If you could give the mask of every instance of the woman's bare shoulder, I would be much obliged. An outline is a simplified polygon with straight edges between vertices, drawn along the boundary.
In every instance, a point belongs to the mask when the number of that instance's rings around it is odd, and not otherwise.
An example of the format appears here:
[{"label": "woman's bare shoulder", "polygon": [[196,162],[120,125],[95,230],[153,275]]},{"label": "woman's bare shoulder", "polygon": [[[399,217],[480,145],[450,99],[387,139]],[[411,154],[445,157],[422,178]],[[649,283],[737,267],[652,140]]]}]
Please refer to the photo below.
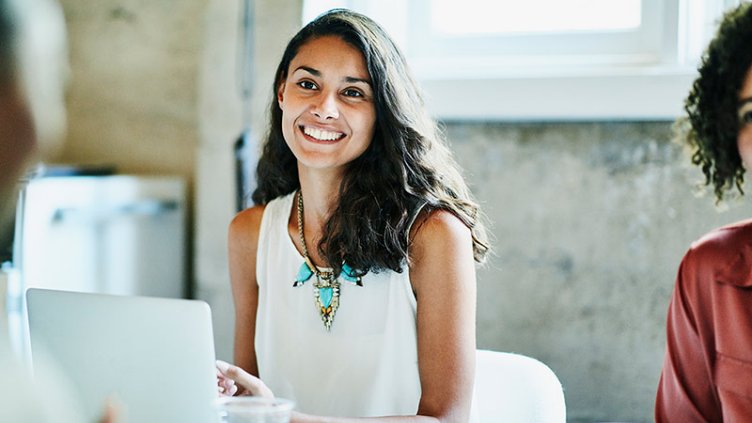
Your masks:
[{"label": "woman's bare shoulder", "polygon": [[452,269],[464,272],[473,263],[472,248],[472,237],[470,229],[454,214],[445,210],[433,210],[421,214],[411,231],[410,256],[409,263],[411,279],[414,289],[418,291],[421,279],[434,280],[442,275],[434,273],[434,269],[443,269],[447,272]]},{"label": "woman's bare shoulder", "polygon": [[229,228],[229,241],[231,244],[236,243],[242,244],[251,243],[255,243],[258,238],[259,231],[265,208],[265,205],[257,205],[244,210],[238,213],[231,222]]},{"label": "woman's bare shoulder", "polygon": [[411,247],[420,250],[427,248],[432,248],[441,247],[440,244],[449,243],[449,244],[467,241],[472,242],[471,233],[470,229],[455,215],[449,211],[440,209],[425,212],[421,212],[411,230]]}]

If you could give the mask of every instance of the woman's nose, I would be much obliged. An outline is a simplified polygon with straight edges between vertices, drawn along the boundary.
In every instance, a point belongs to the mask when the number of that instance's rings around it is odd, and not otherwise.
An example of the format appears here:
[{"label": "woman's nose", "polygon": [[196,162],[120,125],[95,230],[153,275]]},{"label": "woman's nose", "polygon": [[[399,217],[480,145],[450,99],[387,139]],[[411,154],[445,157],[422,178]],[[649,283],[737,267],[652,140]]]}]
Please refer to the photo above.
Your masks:
[{"label": "woman's nose", "polygon": [[339,113],[334,93],[323,93],[317,97],[317,101],[313,105],[311,112],[317,117],[322,120],[335,119],[339,118]]}]

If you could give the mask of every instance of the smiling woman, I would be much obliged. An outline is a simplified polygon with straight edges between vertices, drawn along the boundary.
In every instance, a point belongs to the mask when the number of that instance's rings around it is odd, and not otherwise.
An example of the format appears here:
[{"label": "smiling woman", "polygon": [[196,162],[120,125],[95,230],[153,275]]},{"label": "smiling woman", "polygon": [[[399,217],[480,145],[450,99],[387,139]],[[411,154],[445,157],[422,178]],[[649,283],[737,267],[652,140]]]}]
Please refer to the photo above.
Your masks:
[{"label": "smiling woman", "polygon": [[421,95],[397,46],[373,20],[348,10],[332,10],[305,26],[288,44],[276,73],[269,131],[257,171],[258,187],[252,195],[256,206],[237,214],[229,229],[230,270],[235,308],[235,367],[222,365],[218,382],[222,392],[280,396],[294,400],[301,412],[293,415],[293,422],[346,421],[353,417],[397,416],[389,421],[475,421],[471,411],[475,349],[475,261],[482,262],[488,249],[482,217],[434,121],[428,117]]}]

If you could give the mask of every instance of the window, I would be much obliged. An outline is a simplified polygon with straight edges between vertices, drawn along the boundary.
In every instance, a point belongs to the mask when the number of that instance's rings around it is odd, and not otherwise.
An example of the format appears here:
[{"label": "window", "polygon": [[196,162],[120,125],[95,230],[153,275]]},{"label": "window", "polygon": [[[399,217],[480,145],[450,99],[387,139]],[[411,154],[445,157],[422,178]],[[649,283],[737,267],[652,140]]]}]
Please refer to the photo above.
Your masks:
[{"label": "window", "polygon": [[306,22],[330,7],[347,7],[367,14],[383,25],[400,45],[426,93],[428,108],[440,119],[515,120],[673,119],[681,113],[682,102],[694,78],[698,58],[715,29],[716,21],[724,9],[739,2],[735,0],[465,0],[342,0],[338,1],[306,0],[304,14]]},{"label": "window", "polygon": [[[614,0],[606,2],[599,0],[583,0],[571,2],[564,2],[556,0],[540,0],[536,2],[525,2],[510,0],[498,0],[490,3],[484,0],[466,0],[460,3],[452,0],[434,0],[430,6],[431,12],[430,19],[432,30],[437,34],[464,36],[475,34],[523,34],[557,32],[610,30],[615,31],[639,28],[641,23],[641,4],[639,0]],[[485,10],[486,13],[478,14],[477,10]],[[589,13],[581,13],[585,9]]]}]

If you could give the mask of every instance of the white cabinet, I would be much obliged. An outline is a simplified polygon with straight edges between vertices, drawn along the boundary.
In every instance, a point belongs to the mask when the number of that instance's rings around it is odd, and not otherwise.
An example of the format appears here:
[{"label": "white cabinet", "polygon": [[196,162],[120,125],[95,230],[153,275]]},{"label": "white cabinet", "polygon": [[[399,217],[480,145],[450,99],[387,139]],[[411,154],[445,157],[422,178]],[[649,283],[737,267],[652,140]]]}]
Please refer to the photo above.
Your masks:
[{"label": "white cabinet", "polygon": [[186,260],[186,188],[183,179],[169,177],[116,176],[85,176],[43,177],[32,179],[20,194],[14,242],[13,268],[8,270],[7,309],[11,340],[18,352],[24,354],[26,333],[24,292],[31,287],[127,295],[185,298],[187,291],[185,266]]},{"label": "white cabinet", "polygon": [[185,293],[185,183],[176,178],[121,176],[87,177],[75,176],[71,177],[45,177],[32,180],[27,187],[23,196],[23,213],[21,225],[19,257],[13,259],[20,273],[24,288],[35,287],[116,294],[173,297],[183,297]]}]

